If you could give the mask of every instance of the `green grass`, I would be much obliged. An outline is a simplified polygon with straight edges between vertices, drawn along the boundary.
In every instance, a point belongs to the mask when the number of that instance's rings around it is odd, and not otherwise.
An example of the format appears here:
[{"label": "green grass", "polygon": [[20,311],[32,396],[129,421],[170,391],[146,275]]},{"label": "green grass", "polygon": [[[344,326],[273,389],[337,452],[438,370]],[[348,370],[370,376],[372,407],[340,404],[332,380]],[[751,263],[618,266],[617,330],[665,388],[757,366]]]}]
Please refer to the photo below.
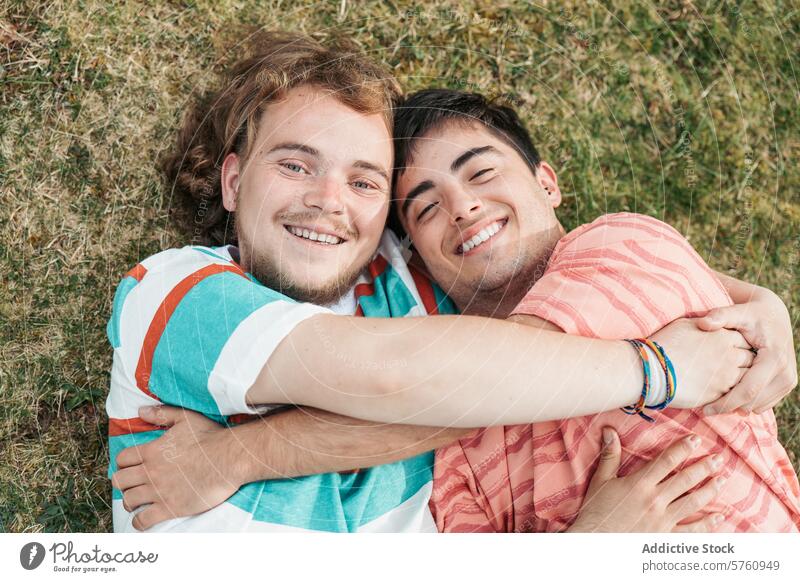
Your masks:
[{"label": "green grass", "polygon": [[[29,0],[0,7],[0,479],[0,531],[103,531],[111,529],[106,461],[104,402],[111,354],[103,332],[116,282],[140,257],[181,242],[166,215],[170,204],[154,165],[193,90],[213,82],[215,71],[235,57],[246,27],[260,26],[321,33],[344,32],[391,66],[409,91],[438,84],[503,95],[517,103],[545,157],[557,168],[566,197],[560,216],[568,229],[611,211],[632,210],[664,218],[687,236],[712,267],[772,288],[787,301],[797,330],[800,269],[800,112],[798,96],[800,13],[792,2],[611,2],[608,7],[581,2],[536,4],[501,2],[490,8],[468,0],[434,8],[402,2],[375,3],[244,1],[223,3],[199,2],[109,3],[89,0],[54,4]],[[796,392],[779,407],[780,438],[800,467],[800,401]]]}]

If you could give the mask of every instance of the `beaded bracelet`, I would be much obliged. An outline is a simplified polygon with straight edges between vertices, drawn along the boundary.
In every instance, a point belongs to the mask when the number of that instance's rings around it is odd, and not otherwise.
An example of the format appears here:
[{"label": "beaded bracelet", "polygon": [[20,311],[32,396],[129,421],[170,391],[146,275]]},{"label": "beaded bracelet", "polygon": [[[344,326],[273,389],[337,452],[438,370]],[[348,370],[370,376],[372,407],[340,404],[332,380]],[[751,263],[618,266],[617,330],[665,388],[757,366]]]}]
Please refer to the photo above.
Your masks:
[{"label": "beaded bracelet", "polygon": [[[654,422],[653,418],[644,413],[644,409],[661,410],[667,407],[675,397],[677,389],[677,379],[673,364],[662,347],[656,341],[646,339],[631,339],[625,340],[633,346],[639,354],[643,365],[644,379],[642,391],[639,399],[636,404],[621,408],[626,414],[637,414],[649,422]],[[645,345],[655,354],[665,376],[667,387],[666,397],[663,402],[653,405],[646,404],[649,395],[651,383],[651,372],[648,353]]]}]

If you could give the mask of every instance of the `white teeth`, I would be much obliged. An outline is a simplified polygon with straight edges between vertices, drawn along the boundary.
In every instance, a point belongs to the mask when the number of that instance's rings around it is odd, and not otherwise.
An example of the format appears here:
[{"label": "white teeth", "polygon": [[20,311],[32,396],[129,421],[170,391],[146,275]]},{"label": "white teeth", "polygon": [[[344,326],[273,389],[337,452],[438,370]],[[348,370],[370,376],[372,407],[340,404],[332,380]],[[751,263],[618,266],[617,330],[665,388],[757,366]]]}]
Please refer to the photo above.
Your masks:
[{"label": "white teeth", "polygon": [[301,228],[292,226],[288,226],[287,228],[293,235],[310,240],[326,244],[335,245],[339,244],[344,241],[338,237]]},{"label": "white teeth", "polygon": [[503,226],[502,221],[498,221],[486,227],[462,244],[462,253],[466,253],[489,239],[499,232]]}]

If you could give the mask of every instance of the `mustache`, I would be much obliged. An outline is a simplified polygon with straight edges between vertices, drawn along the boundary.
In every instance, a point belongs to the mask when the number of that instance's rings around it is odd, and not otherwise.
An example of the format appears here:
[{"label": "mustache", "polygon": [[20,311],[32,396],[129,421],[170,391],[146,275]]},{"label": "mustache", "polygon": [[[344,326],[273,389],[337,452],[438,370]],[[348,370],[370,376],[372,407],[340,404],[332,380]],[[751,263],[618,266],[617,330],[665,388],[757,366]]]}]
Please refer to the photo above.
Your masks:
[{"label": "mustache", "polygon": [[286,212],[278,215],[278,219],[285,223],[289,223],[297,225],[316,225],[334,231],[339,238],[351,239],[357,237],[357,232],[344,223],[336,219],[332,216],[317,212]]}]

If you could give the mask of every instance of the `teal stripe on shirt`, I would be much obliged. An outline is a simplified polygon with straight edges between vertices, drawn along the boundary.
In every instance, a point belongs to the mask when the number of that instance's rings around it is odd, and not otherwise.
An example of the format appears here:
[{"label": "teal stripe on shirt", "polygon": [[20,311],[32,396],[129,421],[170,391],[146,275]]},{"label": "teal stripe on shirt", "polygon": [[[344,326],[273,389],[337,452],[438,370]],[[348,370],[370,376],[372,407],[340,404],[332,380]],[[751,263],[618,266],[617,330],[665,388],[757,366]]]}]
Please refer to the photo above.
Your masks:
[{"label": "teal stripe on shirt", "polygon": [[119,325],[120,317],[125,300],[132,289],[140,282],[132,276],[125,276],[117,287],[113,302],[112,311],[112,315],[108,321],[106,330],[108,339],[113,348],[118,348],[120,345],[120,330]]},{"label": "teal stripe on shirt", "polygon": [[432,285],[439,313],[443,315],[450,314],[457,314],[459,313],[454,303],[437,284],[432,282]]},{"label": "teal stripe on shirt", "polygon": [[366,317],[404,317],[417,303],[413,296],[395,269],[389,263],[384,272],[373,280],[374,294],[360,297],[359,302]]},{"label": "teal stripe on shirt", "polygon": [[277,292],[230,272],[224,272],[204,278],[188,292],[178,305],[169,320],[154,353],[149,389],[165,404],[185,407],[202,413],[222,423],[219,409],[208,389],[208,379],[225,344],[241,322],[263,306],[276,301],[296,302]]},{"label": "teal stripe on shirt", "polygon": [[356,473],[344,475],[332,473],[297,478],[257,482],[243,486],[228,502],[253,515],[253,520],[308,529],[333,532],[353,532],[364,525],[388,513],[413,496],[424,486],[432,481],[433,451],[399,462],[361,470]]}]

